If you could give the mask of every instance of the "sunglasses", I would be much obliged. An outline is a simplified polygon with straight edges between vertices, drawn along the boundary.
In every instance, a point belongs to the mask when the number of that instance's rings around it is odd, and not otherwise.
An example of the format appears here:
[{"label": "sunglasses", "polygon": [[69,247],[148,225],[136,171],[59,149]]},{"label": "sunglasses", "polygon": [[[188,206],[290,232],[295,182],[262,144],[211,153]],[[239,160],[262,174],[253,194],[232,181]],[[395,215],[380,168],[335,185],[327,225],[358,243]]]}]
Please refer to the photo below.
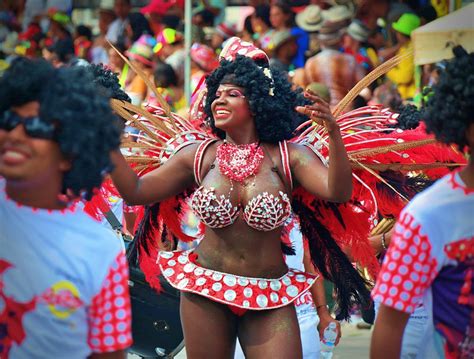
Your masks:
[{"label": "sunglasses", "polygon": [[7,110],[0,117],[0,130],[10,131],[17,127],[21,123],[24,127],[26,134],[30,137],[41,139],[52,140],[55,138],[56,132],[56,126],[43,120],[39,116],[29,117],[22,117],[14,112]]}]

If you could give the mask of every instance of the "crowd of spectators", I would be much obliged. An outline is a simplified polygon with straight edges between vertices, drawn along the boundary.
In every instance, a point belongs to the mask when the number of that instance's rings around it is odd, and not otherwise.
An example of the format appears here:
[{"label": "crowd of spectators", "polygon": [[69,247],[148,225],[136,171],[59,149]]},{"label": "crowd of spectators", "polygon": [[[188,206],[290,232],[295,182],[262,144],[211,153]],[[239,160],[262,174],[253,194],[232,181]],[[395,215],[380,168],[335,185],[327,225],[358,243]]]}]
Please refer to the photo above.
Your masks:
[{"label": "crowd of spectators", "polygon": [[[238,36],[261,47],[271,59],[271,64],[287,72],[295,85],[305,88],[311,86],[327,94],[332,107],[365,75],[381,63],[398,54],[404,54],[412,48],[410,35],[416,28],[445,14],[447,10],[436,1],[358,0],[319,0],[297,1],[271,0],[249,0],[240,17],[245,16],[245,22],[237,16],[229,16],[225,1],[204,0],[193,3],[192,20],[192,49],[186,50],[184,38],[184,0],[150,0],[146,6],[135,7],[132,0],[101,0],[94,14],[96,21],[94,27],[74,22],[74,1],[26,0],[22,3],[17,1],[4,1],[0,13],[0,71],[6,68],[16,56],[43,57],[58,67],[87,62],[104,64],[118,75],[121,85],[135,104],[155,101],[142,78],[134,73],[110,45],[115,47],[152,79],[174,111],[186,112],[188,103],[184,96],[184,68],[187,55],[191,57],[191,93],[200,88],[205,76],[218,66],[218,54],[231,36]],[[420,102],[422,88],[436,80],[437,65],[431,65],[420,68],[414,65],[413,56],[409,56],[382,79],[361,93],[354,106],[377,103],[396,109],[405,101]]]}]

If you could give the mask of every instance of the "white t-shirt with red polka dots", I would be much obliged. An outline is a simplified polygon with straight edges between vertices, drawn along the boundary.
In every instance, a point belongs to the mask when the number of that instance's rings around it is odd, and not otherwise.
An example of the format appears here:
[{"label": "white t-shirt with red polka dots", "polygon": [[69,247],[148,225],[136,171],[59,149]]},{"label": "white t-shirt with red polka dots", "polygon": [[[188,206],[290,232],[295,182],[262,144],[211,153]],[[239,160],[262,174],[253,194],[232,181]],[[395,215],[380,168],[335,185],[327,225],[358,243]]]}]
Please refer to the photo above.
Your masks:
[{"label": "white t-shirt with red polka dots", "polygon": [[411,314],[422,300],[432,318],[425,342],[427,348],[433,348],[434,353],[426,354],[420,353],[421,357],[445,357],[446,352],[469,354],[465,357],[473,357],[474,351],[474,190],[466,187],[457,171],[444,177],[427,190],[418,195],[403,211],[395,228],[392,241],[372,294],[374,299],[394,309]]},{"label": "white t-shirt with red polka dots", "polygon": [[22,206],[11,200],[5,194],[5,181],[0,179],[0,358],[86,358],[92,353],[112,352],[131,346],[131,324],[130,301],[128,291],[128,269],[122,245],[116,236],[80,210],[72,207],[62,211],[51,211]]}]

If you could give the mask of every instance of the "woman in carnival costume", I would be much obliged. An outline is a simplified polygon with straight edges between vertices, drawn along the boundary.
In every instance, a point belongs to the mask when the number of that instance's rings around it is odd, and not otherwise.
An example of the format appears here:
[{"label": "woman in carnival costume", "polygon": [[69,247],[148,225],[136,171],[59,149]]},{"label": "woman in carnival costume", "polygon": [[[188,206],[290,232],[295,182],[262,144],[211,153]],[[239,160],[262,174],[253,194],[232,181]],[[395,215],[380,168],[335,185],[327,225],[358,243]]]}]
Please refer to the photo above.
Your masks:
[{"label": "woman in carnival costume", "polygon": [[109,98],[98,92],[85,68],[68,68],[54,69],[48,63],[21,58],[16,60],[0,80],[0,241],[2,249],[0,257],[0,325],[3,329],[0,338],[0,357],[95,358],[125,358],[125,349],[131,345],[130,301],[128,294],[128,269],[121,243],[112,232],[102,227],[69,201],[71,197],[91,198],[94,189],[100,187],[104,175],[111,170],[110,151],[118,148],[120,143],[120,128],[109,104]]},{"label": "woman in carnival costume", "polygon": [[[193,252],[161,252],[159,264],[170,283],[182,290],[181,311],[187,354],[192,357],[212,356],[217,358],[232,357],[237,335],[247,357],[302,357],[299,330],[293,303],[311,287],[317,276],[287,268],[283,258],[280,239],[282,227],[292,214],[290,194],[295,181],[313,194],[330,201],[345,201],[350,198],[352,185],[351,169],[338,127],[326,103],[310,93],[305,94],[315,104],[309,105],[300,94],[293,92],[284,75],[268,69],[268,59],[264,52],[235,38],[222,50],[220,66],[206,80],[208,92],[205,108],[212,130],[218,137],[184,147],[161,167],[140,178],[132,171],[118,152],[113,155],[116,168],[112,173],[113,181],[125,200],[133,204],[149,204],[163,200],[196,184],[200,186],[192,196],[192,209],[206,225],[205,237]],[[324,125],[329,133],[331,166],[327,167],[305,146],[286,143],[302,118],[294,108],[299,105],[298,110]],[[340,261],[347,261],[347,277],[351,277],[350,293],[361,300],[367,293],[364,283],[340,251]],[[214,333],[210,337],[201,333]]]},{"label": "woman in carnival costume", "polygon": [[[340,246],[351,246],[353,257],[376,273],[377,263],[367,239],[372,216],[380,209],[386,215],[397,215],[405,203],[402,193],[411,189],[404,181],[395,188],[388,183],[405,178],[403,173],[395,172],[386,178],[377,174],[379,170],[409,166],[422,155],[403,142],[422,139],[416,146],[429,144],[424,133],[399,133],[389,127],[394,115],[378,107],[370,107],[344,114],[335,121],[327,104],[312,93],[293,92],[284,74],[269,68],[266,54],[251,44],[232,37],[221,53],[220,65],[206,80],[206,90],[199,93],[189,121],[172,114],[164,101],[159,108],[135,109],[129,104],[115,102],[114,107],[120,115],[136,124],[141,131],[136,142],[128,141],[123,146],[137,147],[144,153],[127,158],[141,177],[137,176],[119,152],[111,154],[116,168],[112,174],[114,184],[128,204],[149,204],[137,234],[140,265],[152,286],[159,288],[158,275],[161,271],[170,284],[182,291],[181,314],[188,357],[232,358],[237,336],[247,357],[301,357],[301,344],[294,302],[309,290],[318,276],[287,268],[282,253],[289,254],[293,251],[282,240],[282,229],[294,212],[298,215],[303,235],[307,238],[312,261],[322,275],[334,283],[338,299],[337,319],[347,319],[353,303],[367,304],[368,296],[367,284],[341,250]],[[181,230],[180,215],[186,197],[191,197],[192,208],[205,226],[204,237],[194,251],[161,252],[157,260],[157,250],[167,246],[178,238],[188,240]],[[395,60],[353,91],[359,91],[394,64]],[[353,99],[350,94],[335,110],[339,114]],[[351,146],[353,162],[349,161],[344,145]],[[133,118],[127,111],[135,112],[141,118]],[[199,126],[203,119],[209,131]],[[384,207],[378,205],[378,198],[384,199]],[[351,166],[358,169],[352,173]]]}]

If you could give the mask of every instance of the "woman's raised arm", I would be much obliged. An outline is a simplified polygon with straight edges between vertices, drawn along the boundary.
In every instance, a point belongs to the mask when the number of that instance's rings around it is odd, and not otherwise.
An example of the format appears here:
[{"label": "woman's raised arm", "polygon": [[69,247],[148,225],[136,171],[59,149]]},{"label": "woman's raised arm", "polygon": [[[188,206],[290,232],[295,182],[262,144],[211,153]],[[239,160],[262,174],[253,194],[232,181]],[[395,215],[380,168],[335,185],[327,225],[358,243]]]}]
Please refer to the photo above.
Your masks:
[{"label": "woman's raised arm", "polygon": [[193,167],[194,157],[198,145],[193,144],[186,147],[181,150],[172,157],[164,164],[158,168],[140,177],[138,177],[126,161],[122,154],[118,151],[114,151],[111,155],[112,161],[115,167],[111,173],[111,177],[114,184],[125,202],[131,205],[145,205],[154,203],[168,198],[182,191],[194,183]]}]

